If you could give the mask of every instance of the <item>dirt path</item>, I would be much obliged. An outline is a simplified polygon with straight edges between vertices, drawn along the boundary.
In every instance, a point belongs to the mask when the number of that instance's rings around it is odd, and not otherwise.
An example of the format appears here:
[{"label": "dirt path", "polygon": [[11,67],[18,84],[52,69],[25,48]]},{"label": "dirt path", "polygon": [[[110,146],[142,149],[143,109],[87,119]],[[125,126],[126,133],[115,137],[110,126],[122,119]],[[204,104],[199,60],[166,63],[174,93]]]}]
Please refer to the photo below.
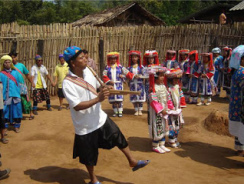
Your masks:
[{"label": "dirt path", "polygon": [[[138,159],[150,159],[151,163],[147,167],[136,172],[132,172],[128,165],[127,161],[121,152],[116,148],[109,150],[100,150],[100,154],[96,171],[100,181],[104,184],[149,184],[154,183],[191,184],[212,183],[216,184],[239,183],[244,183],[244,159],[234,155],[233,145],[234,141],[231,137],[217,135],[204,129],[202,123],[211,111],[219,109],[228,111],[228,102],[222,99],[214,102],[209,107],[198,107],[194,105],[188,105],[183,114],[186,123],[183,129],[181,130],[179,139],[182,144],[182,148],[178,149],[173,149],[169,154],[158,154],[151,151],[151,142],[148,137],[147,118],[146,112],[140,117],[133,116],[132,106],[127,96],[124,103],[124,118],[112,118],[122,130],[129,142],[129,144],[134,156]],[[80,184],[89,182],[88,175],[84,166],[78,163],[78,160],[73,160],[72,155],[74,132],[69,110],[57,111],[58,106],[58,102],[57,98],[52,98],[51,102],[54,109],[51,113],[45,110],[39,111],[39,115],[33,120],[24,120],[21,127],[21,132],[18,134],[10,130],[8,137],[10,141],[7,145],[1,144],[1,148],[3,168],[9,167],[12,171],[9,178],[0,181],[1,184],[33,184],[37,183],[68,184]],[[103,108],[109,115],[113,114],[110,106],[107,102],[103,102]],[[44,104],[40,105],[44,110]]]}]

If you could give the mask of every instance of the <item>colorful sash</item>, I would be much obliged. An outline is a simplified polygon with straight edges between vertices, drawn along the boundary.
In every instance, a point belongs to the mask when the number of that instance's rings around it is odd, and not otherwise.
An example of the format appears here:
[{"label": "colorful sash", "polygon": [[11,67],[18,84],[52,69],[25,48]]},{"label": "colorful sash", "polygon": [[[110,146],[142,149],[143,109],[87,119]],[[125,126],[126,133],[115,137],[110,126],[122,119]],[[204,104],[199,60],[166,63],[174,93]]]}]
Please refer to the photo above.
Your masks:
[{"label": "colorful sash", "polygon": [[90,84],[83,79],[78,77],[73,77],[69,75],[68,75],[64,78],[72,82],[81,87],[85,88],[87,90],[91,91],[93,94],[98,95],[96,89]]},{"label": "colorful sash", "polygon": [[22,72],[16,67],[14,68],[23,76]]},{"label": "colorful sash", "polygon": [[15,82],[15,83],[18,87],[18,84],[14,76],[9,73],[5,71],[1,71],[1,73],[2,73],[8,77],[10,79]]}]

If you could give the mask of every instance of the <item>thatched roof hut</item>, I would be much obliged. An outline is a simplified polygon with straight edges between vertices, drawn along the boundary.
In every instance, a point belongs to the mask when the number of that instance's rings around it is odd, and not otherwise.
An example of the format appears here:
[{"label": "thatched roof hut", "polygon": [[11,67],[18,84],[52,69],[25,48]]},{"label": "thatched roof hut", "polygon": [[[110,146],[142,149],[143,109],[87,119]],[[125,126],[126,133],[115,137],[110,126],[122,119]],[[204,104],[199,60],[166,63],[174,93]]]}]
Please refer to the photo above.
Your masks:
[{"label": "thatched roof hut", "polygon": [[165,22],[148,11],[142,7],[137,3],[134,2],[123,6],[116,7],[112,9],[105,10],[99,13],[93,14],[88,15],[79,20],[76,21],[71,24],[74,26],[90,25],[95,26],[104,26],[108,27],[121,26],[142,25],[150,25],[152,26],[165,25]]},{"label": "thatched roof hut", "polygon": [[230,9],[230,11],[243,11],[244,9],[244,0],[243,1],[239,3],[235,6]]},{"label": "thatched roof hut", "polygon": [[231,7],[233,7],[233,5],[225,4],[215,4],[215,5],[205,8],[195,13],[181,19],[179,22],[185,24],[202,23],[219,23],[219,17],[220,15],[223,11],[226,12],[227,20],[228,23],[228,18],[229,12],[228,12]]},{"label": "thatched roof hut", "polygon": [[235,22],[244,22],[244,15],[243,17],[244,11],[244,0],[243,1],[239,3],[235,6],[233,7],[229,10],[231,14],[232,18],[233,16],[232,20]]}]

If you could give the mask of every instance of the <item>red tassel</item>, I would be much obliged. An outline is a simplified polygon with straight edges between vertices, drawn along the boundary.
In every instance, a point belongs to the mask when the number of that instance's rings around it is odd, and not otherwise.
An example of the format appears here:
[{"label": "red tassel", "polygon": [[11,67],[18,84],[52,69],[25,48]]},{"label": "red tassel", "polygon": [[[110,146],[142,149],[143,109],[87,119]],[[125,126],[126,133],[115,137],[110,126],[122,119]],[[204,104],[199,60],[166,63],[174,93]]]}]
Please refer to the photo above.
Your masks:
[{"label": "red tassel", "polygon": [[149,77],[149,93],[153,92],[154,94],[155,92],[155,87],[154,74],[150,74]]}]

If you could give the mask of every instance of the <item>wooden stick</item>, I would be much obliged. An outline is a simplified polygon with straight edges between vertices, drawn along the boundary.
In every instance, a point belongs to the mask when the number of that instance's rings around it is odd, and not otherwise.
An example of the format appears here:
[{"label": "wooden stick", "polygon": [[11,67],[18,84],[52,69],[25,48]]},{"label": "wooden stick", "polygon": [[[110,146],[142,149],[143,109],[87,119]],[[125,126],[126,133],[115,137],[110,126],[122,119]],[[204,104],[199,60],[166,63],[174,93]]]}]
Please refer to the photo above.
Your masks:
[{"label": "wooden stick", "polygon": [[[123,90],[119,90],[109,89],[110,94],[125,95],[130,94],[139,95],[142,93],[139,91],[135,91]],[[97,79],[101,86],[105,86],[105,85],[101,79],[100,79],[96,73],[91,67],[87,66],[87,67],[93,74],[96,79]]]}]

